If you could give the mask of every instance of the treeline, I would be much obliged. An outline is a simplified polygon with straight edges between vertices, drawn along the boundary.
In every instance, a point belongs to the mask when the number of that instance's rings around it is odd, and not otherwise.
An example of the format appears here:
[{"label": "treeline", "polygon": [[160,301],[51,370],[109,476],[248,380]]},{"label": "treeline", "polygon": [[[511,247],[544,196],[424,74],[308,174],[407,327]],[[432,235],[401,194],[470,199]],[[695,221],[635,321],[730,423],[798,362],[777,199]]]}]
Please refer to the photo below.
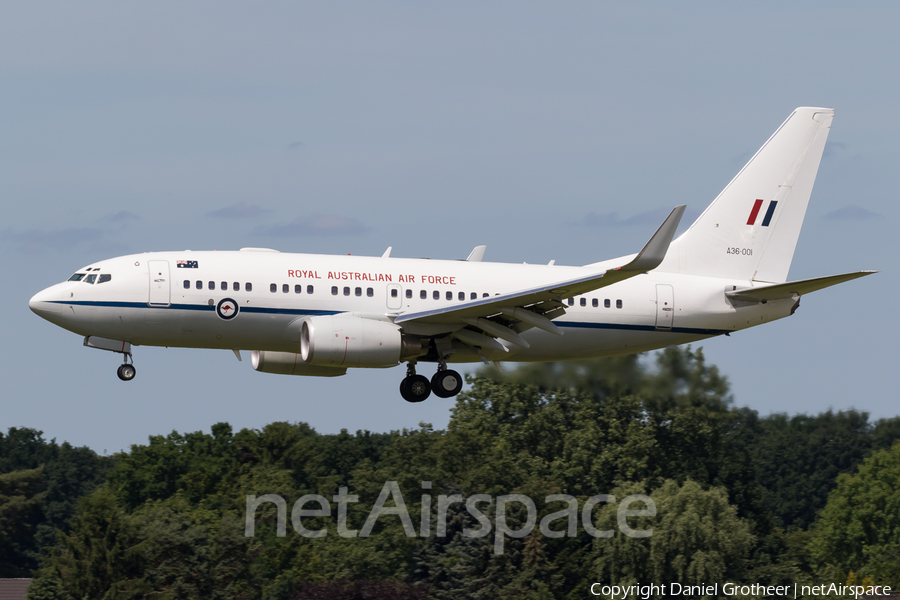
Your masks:
[{"label": "treeline", "polygon": [[[593,582],[698,584],[726,581],[773,584],[870,582],[900,587],[900,459],[900,418],[870,422],[866,413],[828,411],[815,416],[760,415],[732,404],[726,379],[691,348],[664,350],[651,368],[639,357],[527,366],[505,374],[485,370],[457,400],[446,432],[425,425],[400,432],[321,435],[304,423],[273,423],[260,430],[233,431],[229,424],[214,424],[209,435],[201,432],[150,437],[149,443],[109,458],[43,440],[35,430],[12,429],[0,439],[0,559],[3,576],[37,575],[28,596],[33,600],[97,598],[433,599],[482,598],[583,599]],[[653,533],[644,539],[623,535],[616,502],[639,493],[652,498],[657,515],[626,517],[626,526]],[[247,524],[248,496],[278,496],[286,500],[286,535],[278,536],[278,505],[264,501]],[[385,506],[393,507],[401,494],[409,518],[387,514],[368,524],[370,512],[385,496],[386,482],[397,482]],[[300,507],[310,511],[291,521],[293,503],[306,495],[319,495],[329,504],[327,517],[315,501]],[[508,502],[498,518],[499,498],[513,493],[533,499],[538,514],[530,515],[522,502]],[[528,531],[524,537],[504,536],[502,553],[495,552],[500,520],[512,531]],[[344,504],[346,522],[339,523],[339,495],[358,497]],[[291,526],[300,523],[309,531],[325,530],[322,537],[303,536]],[[478,513],[468,510],[466,501],[483,494]],[[491,529],[483,538],[469,535],[481,527]],[[547,519],[551,535],[540,532]],[[594,537],[610,529],[612,537]]]}]

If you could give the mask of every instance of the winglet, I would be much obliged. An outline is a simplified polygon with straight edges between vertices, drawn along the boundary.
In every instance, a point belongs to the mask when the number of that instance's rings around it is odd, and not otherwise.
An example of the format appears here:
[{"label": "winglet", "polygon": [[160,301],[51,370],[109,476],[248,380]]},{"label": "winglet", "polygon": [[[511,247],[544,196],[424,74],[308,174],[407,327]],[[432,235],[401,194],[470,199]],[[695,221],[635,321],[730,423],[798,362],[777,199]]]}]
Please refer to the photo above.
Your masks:
[{"label": "winglet", "polygon": [[654,269],[660,265],[664,259],[687,205],[680,205],[675,207],[667,218],[643,248],[631,262],[618,268],[617,270],[647,272]]},{"label": "winglet", "polygon": [[465,261],[474,262],[481,262],[483,258],[486,249],[486,245],[479,245],[474,248]]},{"label": "winglet", "polygon": [[393,247],[389,246],[384,253],[383,252],[382,258],[386,258],[390,257],[391,252]]}]

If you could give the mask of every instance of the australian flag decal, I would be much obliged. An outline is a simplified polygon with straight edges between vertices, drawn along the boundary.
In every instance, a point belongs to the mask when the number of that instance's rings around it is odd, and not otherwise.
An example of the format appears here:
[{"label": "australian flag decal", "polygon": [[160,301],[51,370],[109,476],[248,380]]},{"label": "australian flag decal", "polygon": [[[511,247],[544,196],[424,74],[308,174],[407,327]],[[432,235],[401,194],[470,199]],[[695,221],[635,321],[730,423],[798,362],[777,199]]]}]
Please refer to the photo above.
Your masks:
[{"label": "australian flag decal", "polygon": [[192,260],[179,260],[176,262],[177,268],[198,268],[198,261]]}]

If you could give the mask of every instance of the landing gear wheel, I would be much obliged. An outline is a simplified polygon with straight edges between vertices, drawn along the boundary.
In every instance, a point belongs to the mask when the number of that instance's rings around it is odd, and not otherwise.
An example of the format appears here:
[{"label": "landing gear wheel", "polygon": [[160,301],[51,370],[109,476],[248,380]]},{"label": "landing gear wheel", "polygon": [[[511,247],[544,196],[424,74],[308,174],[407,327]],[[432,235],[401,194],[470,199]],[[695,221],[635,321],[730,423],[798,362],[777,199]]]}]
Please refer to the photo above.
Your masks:
[{"label": "landing gear wheel", "polygon": [[458,394],[462,390],[463,380],[459,373],[453,370],[442,370],[435,373],[431,380],[431,384],[432,390],[436,396],[443,398],[449,398]]},{"label": "landing gear wheel", "polygon": [[123,364],[118,367],[117,374],[120,380],[125,381],[133,380],[136,374],[136,370],[133,364]]},{"label": "landing gear wheel", "polygon": [[401,396],[408,402],[415,403],[424,401],[431,394],[431,387],[427,378],[421,375],[412,375],[403,379],[400,385]]}]

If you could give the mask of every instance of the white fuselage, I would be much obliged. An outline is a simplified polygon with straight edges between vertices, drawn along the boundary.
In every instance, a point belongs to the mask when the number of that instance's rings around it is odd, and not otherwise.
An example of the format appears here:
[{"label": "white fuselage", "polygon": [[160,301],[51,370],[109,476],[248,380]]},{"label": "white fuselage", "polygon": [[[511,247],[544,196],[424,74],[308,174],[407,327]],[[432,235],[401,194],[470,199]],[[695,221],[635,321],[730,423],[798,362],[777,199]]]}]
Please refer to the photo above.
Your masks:
[{"label": "white fuselage", "polygon": [[[42,317],[75,333],[145,345],[300,353],[299,320],[309,316],[347,313],[371,319],[390,320],[402,313],[423,311],[601,272],[615,261],[580,267],[395,258],[278,253],[273,251],[199,252],[182,251],[138,254],[101,261],[78,271],[89,276],[55,285],[37,294],[29,305]],[[797,298],[760,303],[734,303],[725,296],[726,290],[753,287],[753,282],[653,271],[564,301],[567,313],[552,320],[566,334],[561,337],[533,327],[521,333],[530,348],[502,343],[509,350],[485,352],[490,360],[533,361],[568,360],[638,352],[695,341],[764,323],[790,315],[796,306]],[[438,334],[440,327],[404,322],[404,333],[427,336]],[[479,355],[462,352],[447,357],[450,362],[478,361]],[[111,276],[100,284],[100,274]],[[95,283],[86,281],[93,274]]]}]

